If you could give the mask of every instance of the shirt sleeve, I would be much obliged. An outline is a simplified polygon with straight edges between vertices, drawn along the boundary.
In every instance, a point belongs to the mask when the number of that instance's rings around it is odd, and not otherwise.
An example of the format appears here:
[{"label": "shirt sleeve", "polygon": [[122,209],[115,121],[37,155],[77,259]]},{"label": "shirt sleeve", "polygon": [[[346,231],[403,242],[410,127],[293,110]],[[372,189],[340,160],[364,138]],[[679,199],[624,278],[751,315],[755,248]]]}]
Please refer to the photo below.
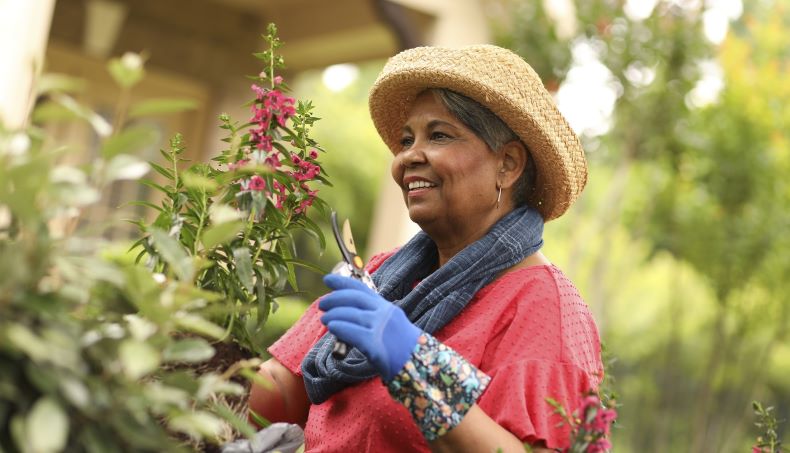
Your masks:
[{"label": "shirt sleeve", "polygon": [[547,398],[551,398],[567,409],[576,407],[580,404],[583,392],[593,387],[593,383],[588,374],[570,364],[532,360],[525,360],[499,367],[493,376],[488,388],[478,402],[479,407],[501,426],[508,430],[522,441],[532,444],[543,441],[548,448],[565,448],[569,446],[570,427],[563,423],[562,417],[554,413],[554,408],[548,403]]},{"label": "shirt sleeve", "polygon": [[302,361],[314,344],[326,333],[327,329],[320,321],[321,312],[318,308],[318,301],[315,301],[295,324],[273,344],[268,348],[268,352],[294,374],[302,376],[301,367]]},{"label": "shirt sleeve", "polygon": [[529,283],[511,302],[514,306],[503,322],[505,326],[488,343],[480,369],[493,378],[485,392],[478,401],[478,406],[499,424],[523,441],[533,444],[543,441],[548,448],[566,448],[569,444],[570,429],[548,402],[549,397],[559,403],[570,413],[579,406],[585,393],[599,385],[602,371],[598,333],[591,314],[571,283],[553,270],[548,270],[544,278]]}]

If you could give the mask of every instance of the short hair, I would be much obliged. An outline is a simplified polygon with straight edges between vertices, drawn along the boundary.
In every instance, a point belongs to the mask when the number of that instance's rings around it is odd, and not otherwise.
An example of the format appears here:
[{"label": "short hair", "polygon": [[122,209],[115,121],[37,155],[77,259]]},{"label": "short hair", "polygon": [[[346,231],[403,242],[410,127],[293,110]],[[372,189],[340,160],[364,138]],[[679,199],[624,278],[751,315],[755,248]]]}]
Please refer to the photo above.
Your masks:
[{"label": "short hair", "polygon": [[535,166],[529,149],[511,129],[508,125],[486,107],[471,98],[448,89],[440,88],[434,88],[427,90],[438,95],[441,101],[451,114],[464,124],[494,152],[498,151],[506,144],[516,140],[520,141],[527,151],[527,162],[521,176],[515,184],[512,198],[515,206],[520,206],[526,203],[528,189],[532,188],[535,178]]}]

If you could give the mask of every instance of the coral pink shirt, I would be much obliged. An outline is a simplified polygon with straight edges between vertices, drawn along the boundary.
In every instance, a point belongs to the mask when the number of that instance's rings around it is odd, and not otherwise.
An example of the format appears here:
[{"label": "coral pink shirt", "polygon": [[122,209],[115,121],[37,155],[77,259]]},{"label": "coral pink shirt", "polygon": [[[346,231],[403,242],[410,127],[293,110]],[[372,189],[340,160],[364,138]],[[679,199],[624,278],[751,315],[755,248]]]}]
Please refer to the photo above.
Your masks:
[{"label": "coral pink shirt", "polygon": [[[545,399],[552,398],[571,410],[579,406],[583,392],[598,386],[603,373],[598,332],[591,314],[572,283],[553,265],[538,265],[511,271],[481,289],[459,315],[434,335],[493,379],[477,403],[486,414],[525,443],[543,441],[549,449],[568,446],[569,434],[567,427],[556,427],[562,421]],[[347,388],[335,394],[322,404],[311,406],[305,430],[307,452],[428,452],[429,448],[406,408],[392,398],[380,379],[375,378]],[[301,362],[311,347],[327,330],[321,323],[317,303],[313,303],[300,320],[269,349],[270,353],[292,372],[301,376]],[[373,272],[391,253],[372,258],[369,268]]]}]

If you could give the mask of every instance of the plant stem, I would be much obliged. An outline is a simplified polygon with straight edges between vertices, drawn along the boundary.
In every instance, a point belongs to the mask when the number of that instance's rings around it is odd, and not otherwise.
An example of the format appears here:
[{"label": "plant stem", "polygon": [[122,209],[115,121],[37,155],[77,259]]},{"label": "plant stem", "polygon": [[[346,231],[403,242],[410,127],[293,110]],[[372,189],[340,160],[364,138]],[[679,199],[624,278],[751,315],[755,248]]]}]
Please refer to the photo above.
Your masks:
[{"label": "plant stem", "polygon": [[202,189],[201,192],[202,197],[201,200],[201,204],[200,215],[196,233],[193,244],[193,255],[197,255],[198,243],[200,242],[200,238],[205,221],[206,217],[207,205],[207,199],[205,189]]},{"label": "plant stem", "polygon": [[178,162],[177,154],[177,150],[171,147],[170,153],[172,161],[173,167],[173,201],[175,205],[175,203],[178,190],[178,173],[177,160]]},{"label": "plant stem", "polygon": [[116,106],[115,113],[113,120],[113,135],[117,135],[121,130],[126,120],[126,113],[130,100],[130,91],[128,88],[124,88],[120,92]]},{"label": "plant stem", "polygon": [[270,48],[269,77],[272,90],[275,86],[274,81],[274,60],[275,56],[274,49],[274,41],[275,37],[270,37],[269,42]]}]

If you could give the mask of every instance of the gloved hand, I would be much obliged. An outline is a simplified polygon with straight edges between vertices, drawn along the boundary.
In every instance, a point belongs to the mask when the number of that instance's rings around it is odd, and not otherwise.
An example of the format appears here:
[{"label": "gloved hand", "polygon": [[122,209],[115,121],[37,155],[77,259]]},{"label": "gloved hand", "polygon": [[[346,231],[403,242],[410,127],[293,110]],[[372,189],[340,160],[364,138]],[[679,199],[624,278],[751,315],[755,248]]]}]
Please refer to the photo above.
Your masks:
[{"label": "gloved hand", "polygon": [[422,331],[409,321],[403,310],[385,299],[356,279],[333,274],[324,276],[324,283],[334,291],[323,297],[319,303],[319,308],[326,312],[321,319],[330,332],[346,343],[360,350],[377,369],[385,381],[390,381],[403,367],[408,360]]}]

